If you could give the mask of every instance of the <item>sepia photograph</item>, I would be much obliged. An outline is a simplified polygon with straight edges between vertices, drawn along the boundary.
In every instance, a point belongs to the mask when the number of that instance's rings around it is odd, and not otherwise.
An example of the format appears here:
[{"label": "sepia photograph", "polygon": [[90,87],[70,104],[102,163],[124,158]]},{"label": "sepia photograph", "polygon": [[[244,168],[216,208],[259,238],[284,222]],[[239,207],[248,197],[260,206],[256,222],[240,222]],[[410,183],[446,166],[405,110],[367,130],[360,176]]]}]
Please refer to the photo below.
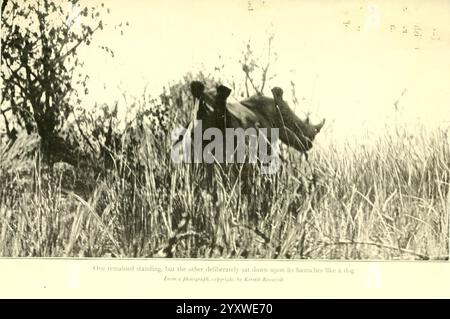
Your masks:
[{"label": "sepia photograph", "polygon": [[1,0],[0,201],[0,258],[135,259],[251,260],[254,273],[259,262],[267,260],[364,261],[449,261],[450,220],[450,2],[443,0],[421,1],[330,1],[220,0],[216,1],[108,0]]}]

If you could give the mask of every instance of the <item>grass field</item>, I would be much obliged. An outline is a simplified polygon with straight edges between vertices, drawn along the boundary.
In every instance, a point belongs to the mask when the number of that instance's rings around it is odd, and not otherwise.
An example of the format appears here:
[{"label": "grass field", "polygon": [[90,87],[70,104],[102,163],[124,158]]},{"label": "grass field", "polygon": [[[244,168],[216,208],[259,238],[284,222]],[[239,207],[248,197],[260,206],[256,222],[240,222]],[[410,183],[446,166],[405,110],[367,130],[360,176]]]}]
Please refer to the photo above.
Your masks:
[{"label": "grass field", "polygon": [[51,168],[39,160],[39,153],[33,151],[40,139],[22,134],[12,148],[0,143],[0,256],[145,257],[363,259],[447,259],[449,255],[450,172],[449,131],[402,127],[384,132],[375,142],[357,147],[349,143],[335,143],[324,132],[310,153],[309,163],[304,157],[284,149],[284,161],[279,173],[272,175],[260,175],[257,168],[214,166],[214,177],[209,181],[202,166],[172,163],[170,157],[170,141],[150,133],[141,133],[133,152],[136,163],[128,163],[118,155],[112,167],[99,173],[86,168],[58,164]]}]

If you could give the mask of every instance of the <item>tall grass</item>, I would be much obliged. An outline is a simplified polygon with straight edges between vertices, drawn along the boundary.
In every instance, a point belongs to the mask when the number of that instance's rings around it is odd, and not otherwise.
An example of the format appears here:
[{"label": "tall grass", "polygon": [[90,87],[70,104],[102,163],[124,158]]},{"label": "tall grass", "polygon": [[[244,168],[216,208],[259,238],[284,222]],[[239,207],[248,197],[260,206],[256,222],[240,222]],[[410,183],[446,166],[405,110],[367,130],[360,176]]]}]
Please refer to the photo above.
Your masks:
[{"label": "tall grass", "polygon": [[[0,146],[0,256],[63,256],[265,258],[364,259],[444,259],[449,257],[450,178],[450,151],[448,131],[437,129],[431,132],[418,129],[410,130],[406,126],[385,132],[375,143],[358,146],[331,142],[331,137],[323,136],[310,153],[308,162],[301,156],[285,149],[284,160],[278,174],[260,175],[257,167],[239,166],[228,167],[214,166],[211,174],[201,165],[171,163],[170,154],[170,141],[148,132],[142,133],[133,151],[138,166],[117,155],[111,168],[99,175],[89,174],[75,167],[61,165],[49,167],[39,161],[39,152],[28,151],[38,141],[33,137],[22,136],[12,147]],[[25,157],[26,151],[34,156]]]}]

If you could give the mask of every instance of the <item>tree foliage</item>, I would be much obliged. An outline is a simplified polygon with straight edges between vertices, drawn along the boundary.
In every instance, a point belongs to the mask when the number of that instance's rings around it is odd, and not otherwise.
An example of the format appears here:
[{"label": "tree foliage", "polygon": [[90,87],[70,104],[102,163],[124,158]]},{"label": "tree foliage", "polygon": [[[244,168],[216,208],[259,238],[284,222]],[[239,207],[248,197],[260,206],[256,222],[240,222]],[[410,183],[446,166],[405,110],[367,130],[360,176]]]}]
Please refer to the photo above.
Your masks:
[{"label": "tree foliage", "polygon": [[[75,106],[81,102],[80,94],[88,92],[87,85],[88,77],[81,72],[82,62],[76,54],[81,45],[90,45],[96,32],[103,29],[102,17],[109,11],[102,5],[97,7],[84,5],[78,0],[57,1],[43,0],[22,1],[16,0],[3,0],[1,18],[2,25],[1,46],[1,76],[3,84],[0,111],[7,135],[13,141],[20,130],[25,129],[28,133],[37,132],[41,138],[44,154],[69,161],[72,155],[70,147],[60,134]],[[101,47],[109,52],[109,48]]]}]

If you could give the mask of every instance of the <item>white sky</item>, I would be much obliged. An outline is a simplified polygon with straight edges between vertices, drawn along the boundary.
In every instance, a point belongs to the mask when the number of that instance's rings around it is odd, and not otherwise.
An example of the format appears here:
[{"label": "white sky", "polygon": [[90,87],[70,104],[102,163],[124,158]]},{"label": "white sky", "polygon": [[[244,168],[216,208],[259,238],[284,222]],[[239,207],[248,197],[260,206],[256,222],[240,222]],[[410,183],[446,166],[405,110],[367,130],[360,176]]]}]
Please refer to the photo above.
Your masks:
[{"label": "white sky", "polygon": [[[164,0],[104,0],[105,5],[111,9],[110,24],[128,21],[130,26],[124,29],[124,36],[117,31],[107,29],[96,36],[96,43],[109,45],[115,52],[115,59],[89,47],[79,52],[86,61],[86,69],[91,75],[91,94],[88,101],[108,102],[121,99],[122,89],[129,94],[139,96],[146,85],[152,94],[161,93],[161,88],[169,82],[179,80],[186,72],[201,69],[212,72],[221,56],[226,65],[224,79],[244,79],[238,63],[246,41],[250,38],[257,52],[267,44],[267,31],[275,33],[273,48],[278,55],[278,62],[272,65],[272,70],[279,75],[267,87],[279,86],[285,89],[286,100],[290,101],[290,81],[295,81],[298,97],[302,98],[298,112],[312,112],[315,117],[325,117],[337,134],[358,133],[361,127],[379,129],[394,112],[394,102],[406,90],[398,105],[404,117],[430,123],[450,121],[450,1],[431,0],[427,1],[301,1],[251,0],[253,11],[248,11],[248,0],[210,0]],[[420,27],[421,38],[414,35],[415,25]],[[391,25],[395,25],[395,30],[391,32]],[[405,26],[407,33],[402,32]]]}]

